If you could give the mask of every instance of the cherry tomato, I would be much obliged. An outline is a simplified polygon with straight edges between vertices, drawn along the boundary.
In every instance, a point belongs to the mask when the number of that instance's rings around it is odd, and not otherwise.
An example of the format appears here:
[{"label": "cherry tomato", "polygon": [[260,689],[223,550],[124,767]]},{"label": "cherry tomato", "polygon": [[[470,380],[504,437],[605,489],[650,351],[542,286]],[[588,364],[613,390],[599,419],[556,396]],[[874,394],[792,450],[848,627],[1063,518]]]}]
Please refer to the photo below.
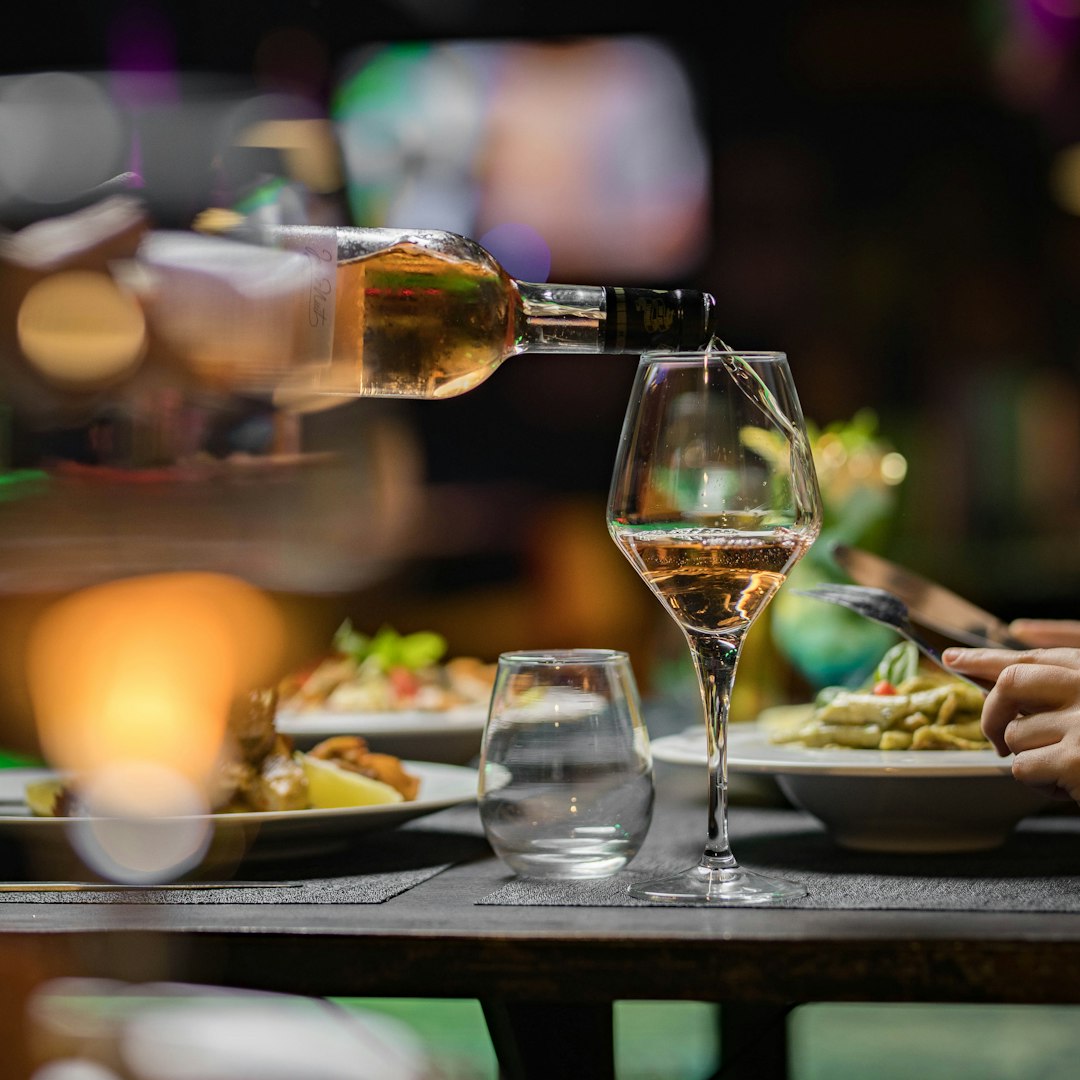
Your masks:
[{"label": "cherry tomato", "polygon": [[877,695],[885,696],[896,695],[898,691],[894,685],[887,680],[881,680],[874,685],[872,692]]},{"label": "cherry tomato", "polygon": [[420,681],[416,674],[403,667],[392,667],[387,674],[391,685],[398,698],[407,700],[414,697],[420,686]]}]

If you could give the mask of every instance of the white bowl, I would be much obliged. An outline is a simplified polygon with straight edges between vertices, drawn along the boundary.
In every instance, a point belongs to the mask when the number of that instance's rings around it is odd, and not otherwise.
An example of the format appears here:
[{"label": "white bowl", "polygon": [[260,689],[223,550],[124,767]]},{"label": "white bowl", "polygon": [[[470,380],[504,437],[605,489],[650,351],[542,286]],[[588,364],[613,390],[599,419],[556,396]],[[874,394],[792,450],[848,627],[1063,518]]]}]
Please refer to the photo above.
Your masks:
[{"label": "white bowl", "polygon": [[[935,853],[987,850],[1002,845],[1020,820],[1048,806],[1052,800],[1013,779],[1010,758],[1001,758],[992,750],[960,751],[889,751],[809,748],[790,744],[774,745],[757,725],[734,724],[729,731],[728,760],[730,775],[771,775],[787,798],[822,822],[837,845],[864,851]],[[653,743],[654,759],[701,767],[705,764],[705,731],[700,727]]]},{"label": "white bowl", "polygon": [[1004,843],[1018,822],[1047,805],[1049,799],[1004,774],[996,776],[868,776],[795,773],[775,775],[778,785],[791,802],[822,821],[834,842],[848,848],[867,851],[921,853],[950,853],[993,849]]}]

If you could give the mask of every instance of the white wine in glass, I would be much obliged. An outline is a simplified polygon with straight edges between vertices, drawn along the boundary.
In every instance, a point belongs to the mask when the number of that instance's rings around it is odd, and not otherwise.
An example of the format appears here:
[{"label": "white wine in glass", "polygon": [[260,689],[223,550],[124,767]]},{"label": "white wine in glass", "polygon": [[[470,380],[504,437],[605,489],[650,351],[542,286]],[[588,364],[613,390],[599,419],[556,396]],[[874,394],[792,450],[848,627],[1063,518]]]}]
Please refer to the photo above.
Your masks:
[{"label": "white wine in glass", "polygon": [[644,354],[638,368],[620,440],[608,506],[608,522],[612,537],[682,630],[690,648],[702,695],[708,749],[709,799],[706,841],[700,862],[669,879],[635,883],[628,891],[637,898],[678,903],[765,904],[806,895],[802,884],[762,876],[740,867],[730,849],[727,822],[727,726],[732,687],[745,633],[816,538],[821,527],[821,500],[802,413],[787,359],[783,353],[716,351]]}]

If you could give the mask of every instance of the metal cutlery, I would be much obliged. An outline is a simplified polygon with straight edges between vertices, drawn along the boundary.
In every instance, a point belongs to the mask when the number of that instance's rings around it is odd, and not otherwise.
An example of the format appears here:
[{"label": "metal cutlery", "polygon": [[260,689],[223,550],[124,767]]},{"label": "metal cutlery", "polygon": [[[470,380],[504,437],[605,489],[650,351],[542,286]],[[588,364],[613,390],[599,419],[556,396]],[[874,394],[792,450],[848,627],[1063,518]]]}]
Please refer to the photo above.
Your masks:
[{"label": "metal cutlery", "polygon": [[939,652],[917,632],[911,620],[907,606],[900,598],[882,589],[856,585],[834,584],[822,584],[806,590],[795,590],[796,594],[817,599],[847,608],[874,622],[889,627],[914,644],[925,657],[953,677],[967,682],[985,692],[988,686],[946,667]]},{"label": "metal cutlery", "polygon": [[916,623],[968,646],[1022,649],[1027,647],[1011,635],[1005,622],[950,590],[906,568],[875,554],[841,543],[835,543],[830,551],[836,562],[857,585],[885,590],[898,598],[906,605],[909,617]]}]

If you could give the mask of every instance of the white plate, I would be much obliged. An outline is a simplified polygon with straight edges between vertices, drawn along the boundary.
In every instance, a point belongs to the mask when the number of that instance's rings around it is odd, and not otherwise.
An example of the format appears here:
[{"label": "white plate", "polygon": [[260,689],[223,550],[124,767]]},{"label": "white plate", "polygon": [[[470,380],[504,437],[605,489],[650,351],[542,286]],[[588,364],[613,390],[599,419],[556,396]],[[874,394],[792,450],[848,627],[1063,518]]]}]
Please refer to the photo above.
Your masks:
[{"label": "white plate", "polygon": [[[1001,758],[992,749],[964,751],[893,751],[817,748],[771,743],[764,731],[752,724],[734,724],[729,727],[728,762],[730,772],[777,775],[810,774],[872,777],[894,775],[913,777],[996,776],[1011,774],[1011,758]],[[702,767],[706,766],[706,742],[703,724],[652,741],[653,758],[670,763]]]},{"label": "white plate", "polygon": [[[256,843],[264,856],[297,855],[339,846],[356,834],[392,828],[407,821],[467,802],[476,797],[478,775],[475,770],[441,763],[403,761],[405,768],[421,779],[418,799],[399,803],[345,808],[198,815],[136,823],[133,827],[149,832],[156,830],[162,833],[178,827],[193,828],[210,825],[214,840],[234,852],[239,844],[244,852]],[[26,783],[56,774],[38,769],[0,769],[0,834],[19,840],[44,843],[67,840],[72,825],[82,829],[102,819],[84,818],[48,818],[32,816],[24,801]]]},{"label": "white plate", "polygon": [[[962,751],[888,751],[814,748],[773,744],[757,725],[734,724],[729,731],[728,762],[731,776],[766,775],[773,777],[782,792],[794,804],[821,820],[835,843],[857,850],[903,853],[942,853],[986,850],[1002,845],[1020,819],[1047,806],[1048,798],[1016,781],[1011,774],[1011,758],[1001,758],[992,750]],[[705,731],[700,724],[677,735],[656,739],[651,746],[656,760],[704,769],[706,765]]]},{"label": "white plate", "polygon": [[305,749],[326,738],[342,735],[359,735],[369,742],[372,750],[402,757],[417,757],[429,761],[465,764],[478,754],[487,712],[486,706],[471,706],[441,711],[350,712],[326,709],[295,710],[284,708],[278,710],[275,725],[279,731],[292,737],[299,749]]}]

